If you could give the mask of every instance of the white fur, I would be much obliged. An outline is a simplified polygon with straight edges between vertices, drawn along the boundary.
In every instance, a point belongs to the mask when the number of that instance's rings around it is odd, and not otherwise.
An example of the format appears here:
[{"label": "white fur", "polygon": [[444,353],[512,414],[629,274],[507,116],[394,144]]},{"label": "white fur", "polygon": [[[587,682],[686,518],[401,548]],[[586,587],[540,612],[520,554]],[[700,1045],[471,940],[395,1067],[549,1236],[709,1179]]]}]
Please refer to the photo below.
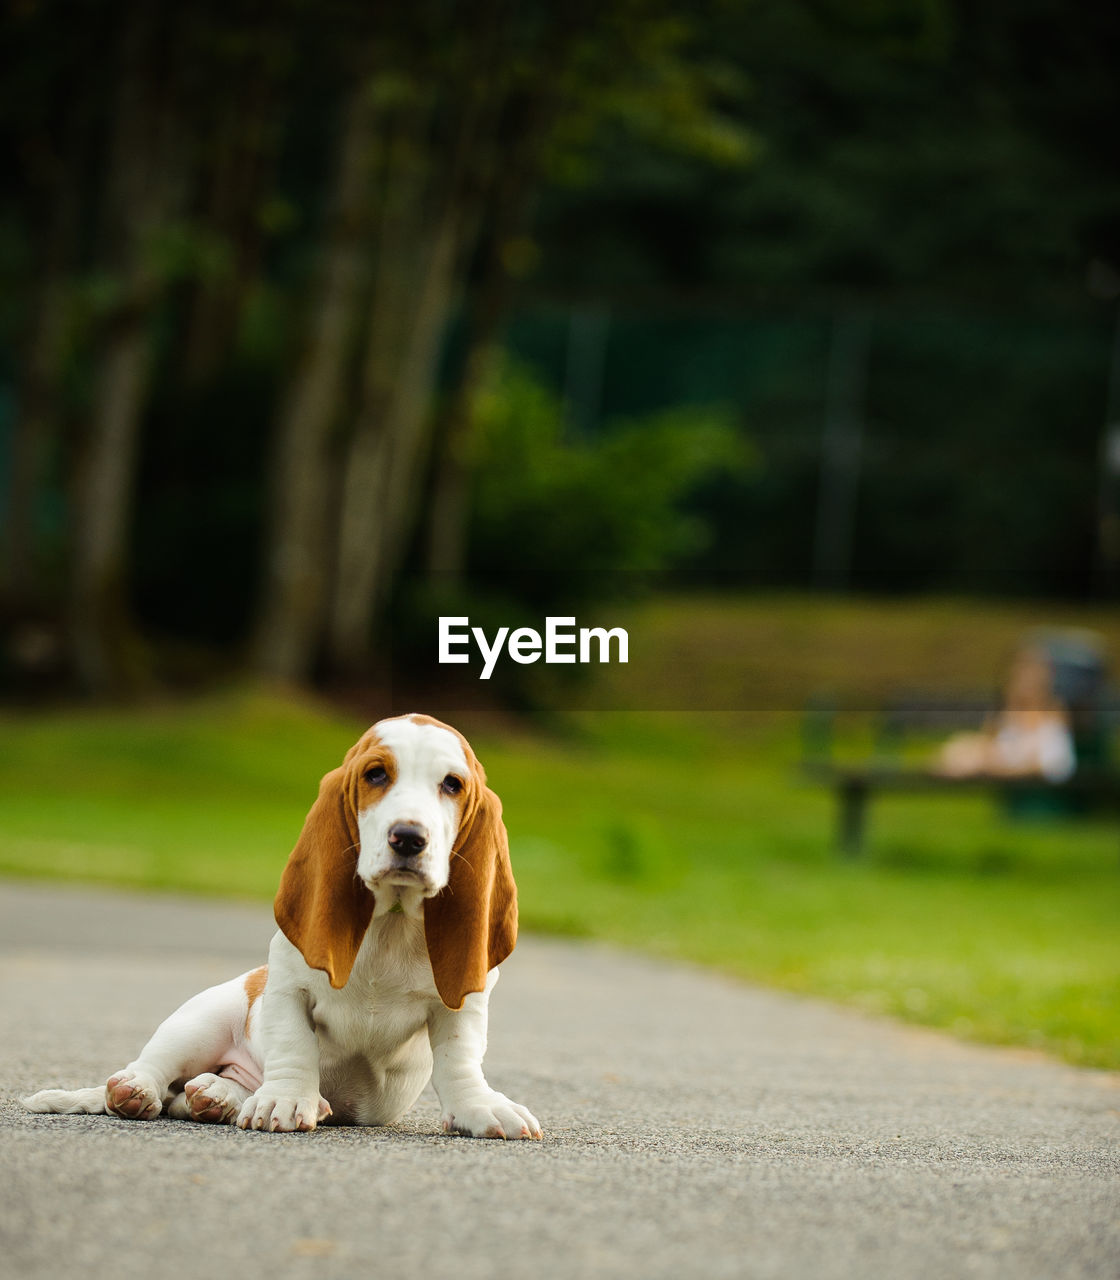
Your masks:
[{"label": "white fur", "polygon": [[[160,1114],[269,1131],[312,1130],[329,1115],[338,1123],[380,1125],[400,1119],[431,1079],[440,1100],[443,1130],[475,1137],[540,1138],[540,1126],[530,1112],[489,1087],[483,1075],[489,995],[498,977],[497,967],[490,972],[484,992],[467,995],[460,1011],[447,1010],[436,991],[424,937],[423,902],[446,885],[458,821],[458,803],[440,787],[448,773],[466,779],[467,763],[459,741],[445,729],[403,718],[379,722],[375,730],[396,761],[395,782],[359,815],[358,874],[376,894],[376,910],[345,987],[333,989],[325,973],[308,967],[298,949],[279,930],[271,940],[266,989],[250,1014],[245,975],[195,996],[163,1022],[136,1060],[110,1077],[104,1090],[44,1090],[23,1101],[31,1111],[114,1113],[131,1118],[151,1118]],[[416,823],[429,831],[429,846],[403,871],[388,842],[388,830],[396,822]]]},{"label": "white fur", "polygon": [[[377,896],[377,911],[390,910],[395,901],[418,915],[421,899],[433,896],[448,883],[451,851],[458,829],[459,808],[455,798],[440,789],[448,774],[466,781],[469,768],[460,742],[446,729],[405,719],[381,721],[375,727],[380,742],[393,753],[397,766],[397,779],[382,798],[358,814],[359,843],[358,874]],[[429,833],[429,845],[419,857],[409,860],[412,870],[401,872],[387,839],[390,828],[396,823],[418,824]],[[387,887],[395,890],[395,895],[384,892]]]}]

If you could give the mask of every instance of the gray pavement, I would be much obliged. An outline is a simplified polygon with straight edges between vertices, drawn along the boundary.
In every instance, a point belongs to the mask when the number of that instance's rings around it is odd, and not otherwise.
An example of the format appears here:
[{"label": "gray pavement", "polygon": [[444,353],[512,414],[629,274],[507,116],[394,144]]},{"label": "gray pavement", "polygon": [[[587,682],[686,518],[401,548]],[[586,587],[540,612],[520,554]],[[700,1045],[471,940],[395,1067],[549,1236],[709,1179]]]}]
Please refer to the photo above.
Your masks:
[{"label": "gray pavement", "polygon": [[1078,1071],[1029,1054],[964,1046],[948,1038],[591,945],[523,937],[492,999],[490,1083],[530,1106],[546,1128],[543,1144],[475,1141],[439,1135],[435,1097],[428,1092],[402,1125],[389,1129],[323,1129],[311,1135],[265,1135],[177,1122],[30,1115],[15,1098],[38,1087],[92,1085],[129,1059],[161,1018],[189,994],[262,961],[272,926],[267,908],[43,886],[0,884],[0,1274],[39,1277],[369,1277],[807,1277],[1002,1277],[1016,1280],[1120,1277],[1120,1076]]}]

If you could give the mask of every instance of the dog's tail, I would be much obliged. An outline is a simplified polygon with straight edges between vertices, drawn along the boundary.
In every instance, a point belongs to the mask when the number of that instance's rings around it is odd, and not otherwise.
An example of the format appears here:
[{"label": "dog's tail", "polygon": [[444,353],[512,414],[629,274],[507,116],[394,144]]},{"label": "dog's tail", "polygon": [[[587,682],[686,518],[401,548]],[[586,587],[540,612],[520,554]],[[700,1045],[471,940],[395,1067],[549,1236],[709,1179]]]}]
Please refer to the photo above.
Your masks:
[{"label": "dog's tail", "polygon": [[107,1114],[105,1085],[75,1090],[45,1089],[21,1099],[22,1105],[30,1111],[38,1113],[71,1114]]}]

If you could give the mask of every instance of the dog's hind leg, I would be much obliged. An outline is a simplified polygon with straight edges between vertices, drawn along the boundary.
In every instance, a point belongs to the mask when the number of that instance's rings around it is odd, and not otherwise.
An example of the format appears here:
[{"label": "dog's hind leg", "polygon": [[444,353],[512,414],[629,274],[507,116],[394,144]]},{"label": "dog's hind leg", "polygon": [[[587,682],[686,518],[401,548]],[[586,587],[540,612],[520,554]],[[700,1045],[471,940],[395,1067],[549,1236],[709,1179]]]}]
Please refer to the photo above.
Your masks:
[{"label": "dog's hind leg", "polygon": [[236,1046],[243,1041],[249,1005],[247,974],[206,990],[186,1002],[159,1026],[136,1060],[109,1077],[105,1087],[107,1110],[125,1119],[154,1119],[182,1088],[186,1082],[203,1073],[218,1070]]},{"label": "dog's hind leg", "polygon": [[236,1081],[210,1072],[205,1072],[186,1082],[182,1092],[176,1094],[167,1107],[167,1114],[174,1119],[190,1120],[202,1123],[230,1124],[236,1120],[244,1103],[253,1091]]},{"label": "dog's hind leg", "polygon": [[250,1001],[250,987],[258,993],[263,984],[263,968],[206,990],[187,1001],[159,1026],[136,1060],[112,1075],[104,1086],[76,1090],[44,1089],[22,1100],[26,1108],[37,1113],[76,1114],[112,1114],[131,1119],[152,1119],[177,1095],[182,1094],[184,1084],[205,1072],[220,1071],[225,1063],[252,1058],[246,1044],[246,1024]]}]

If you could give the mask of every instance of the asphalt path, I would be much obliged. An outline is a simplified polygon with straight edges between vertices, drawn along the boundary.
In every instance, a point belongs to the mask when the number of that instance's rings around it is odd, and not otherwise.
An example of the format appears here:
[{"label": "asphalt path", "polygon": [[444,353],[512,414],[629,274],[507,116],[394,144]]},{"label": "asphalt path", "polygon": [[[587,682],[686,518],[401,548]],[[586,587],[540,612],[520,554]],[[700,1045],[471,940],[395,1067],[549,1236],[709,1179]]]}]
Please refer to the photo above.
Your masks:
[{"label": "asphalt path", "polygon": [[387,1129],[325,1128],[309,1135],[267,1135],[173,1121],[31,1115],[16,1098],[39,1087],[93,1085],[130,1059],[161,1018],[186,997],[262,961],[273,926],[267,908],[67,888],[0,883],[0,1275],[24,1277],[306,1277],[540,1278],[565,1277],[998,1278],[1062,1280],[1120,1276],[1120,1076],[1079,1071],[1030,1054],[965,1046],[946,1037],[593,945],[523,937],[493,996],[487,1075],[493,1085],[530,1107],[546,1129],[542,1143],[504,1143],[443,1136],[430,1090],[400,1125]]}]

